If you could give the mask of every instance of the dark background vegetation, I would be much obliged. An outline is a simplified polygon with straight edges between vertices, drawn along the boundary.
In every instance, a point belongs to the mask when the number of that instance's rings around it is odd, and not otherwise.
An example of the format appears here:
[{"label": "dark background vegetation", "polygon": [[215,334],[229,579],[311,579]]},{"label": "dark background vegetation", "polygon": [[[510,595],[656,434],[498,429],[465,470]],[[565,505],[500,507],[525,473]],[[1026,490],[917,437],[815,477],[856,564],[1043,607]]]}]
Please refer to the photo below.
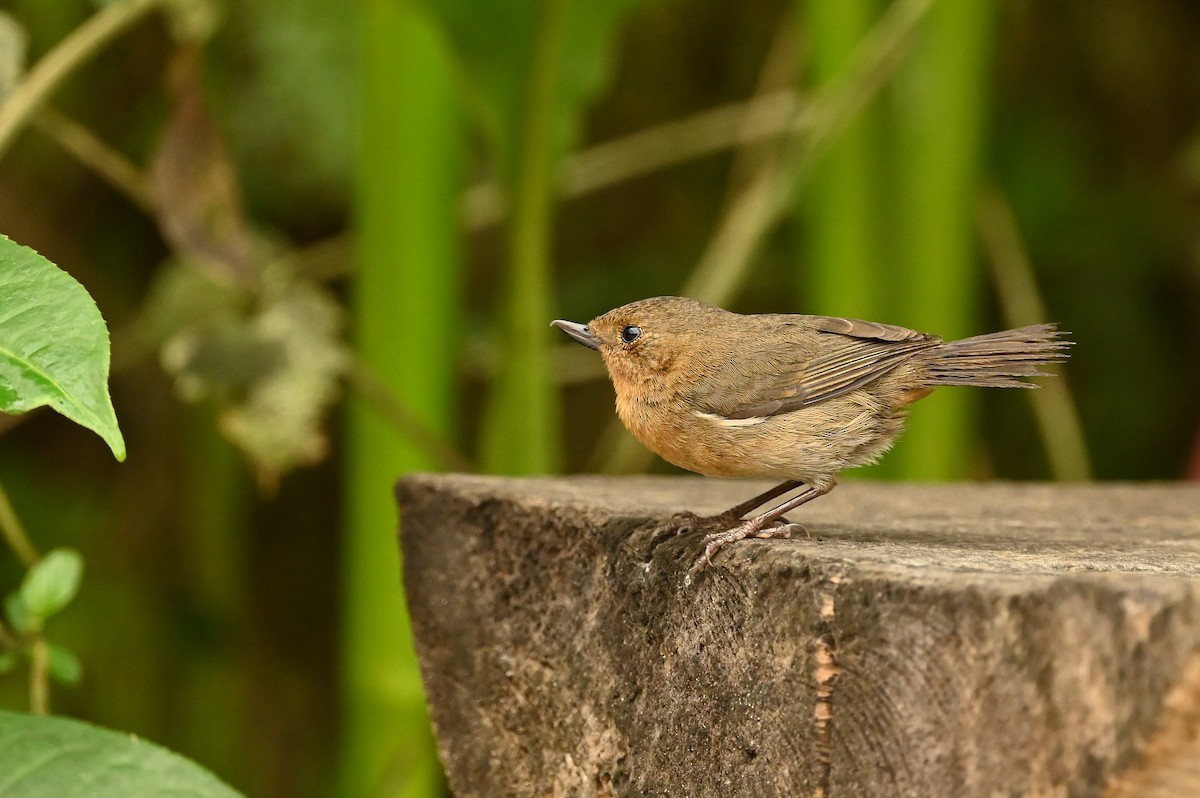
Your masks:
[{"label": "dark background vegetation", "polygon": [[[52,628],[85,662],[84,684],[55,692],[55,710],[147,737],[195,758],[250,795],[436,795],[437,779],[399,606],[389,485],[403,470],[458,467],[505,472],[665,469],[612,432],[611,393],[589,352],[571,349],[546,326],[555,316],[582,321],[633,298],[688,291],[743,312],[791,310],[872,317],[957,337],[1043,317],[1061,322],[1078,344],[1058,386],[1031,397],[1004,391],[934,397],[915,409],[913,425],[877,478],[1200,479],[1200,7],[1192,0],[1097,0],[938,4],[894,47],[866,37],[888,5],[867,0],[596,2],[579,35],[573,3],[249,0],[216,6],[187,1],[144,15],[72,74],[0,159],[0,231],[48,256],[90,289],[114,334],[112,391],[130,455],[117,465],[98,438],[46,411],[1,421],[0,476],[38,546],[77,545],[88,559],[82,598]],[[660,126],[771,95],[816,99],[817,132],[744,136],[579,195],[553,178],[565,154],[658,128],[669,156],[722,127],[708,116],[686,131]],[[86,0],[0,2],[27,36],[30,66],[98,10]],[[276,377],[279,394],[246,423],[263,438],[286,413],[303,417],[247,456],[221,435],[260,387]],[[743,256],[713,256],[712,239],[760,188],[768,200]],[[133,184],[116,188],[94,156],[71,154],[63,143],[77,124],[133,170]],[[488,183],[509,212],[500,224],[459,212],[461,192]],[[13,674],[0,680],[0,707],[25,707],[25,681]],[[0,556],[0,586],[7,592],[21,576],[14,558]],[[852,65],[876,58],[878,91]],[[865,91],[862,113],[827,102]],[[724,288],[698,279],[698,262],[712,265]],[[621,168],[637,160],[629,145],[614,156]]]}]

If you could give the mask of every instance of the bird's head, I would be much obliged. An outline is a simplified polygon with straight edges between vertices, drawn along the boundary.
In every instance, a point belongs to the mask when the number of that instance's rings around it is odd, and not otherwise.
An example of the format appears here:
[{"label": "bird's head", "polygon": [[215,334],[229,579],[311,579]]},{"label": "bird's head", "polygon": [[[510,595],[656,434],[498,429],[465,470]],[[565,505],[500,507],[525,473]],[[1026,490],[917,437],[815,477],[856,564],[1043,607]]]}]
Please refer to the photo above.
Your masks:
[{"label": "bird's head", "polygon": [[686,379],[694,353],[703,351],[716,332],[715,327],[728,312],[696,300],[678,297],[655,297],[621,306],[595,318],[585,325],[563,320],[551,322],[578,342],[601,353],[617,392],[629,390],[643,396],[653,385],[661,388],[665,377],[676,374]]}]

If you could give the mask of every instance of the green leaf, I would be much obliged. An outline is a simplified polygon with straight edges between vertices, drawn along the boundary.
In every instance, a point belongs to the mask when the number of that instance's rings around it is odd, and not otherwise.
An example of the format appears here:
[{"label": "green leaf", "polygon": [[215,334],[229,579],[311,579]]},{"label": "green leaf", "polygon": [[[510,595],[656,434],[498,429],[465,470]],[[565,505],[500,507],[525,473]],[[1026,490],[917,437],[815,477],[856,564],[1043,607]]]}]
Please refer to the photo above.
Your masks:
[{"label": "green leaf", "polygon": [[48,670],[51,677],[58,682],[70,686],[75,686],[79,684],[82,678],[83,666],[76,654],[69,649],[51,643],[48,647]]},{"label": "green leaf", "polygon": [[45,620],[64,608],[78,592],[84,565],[82,555],[74,549],[58,548],[51,551],[35,563],[26,574],[20,589],[21,600],[30,613],[38,619]]},{"label": "green leaf", "polygon": [[34,251],[0,234],[0,411],[18,414],[46,405],[100,435],[110,447],[118,460],[124,460],[126,451],[107,388],[110,354],[108,333],[103,318],[87,291],[72,277]]},{"label": "green leaf", "polygon": [[0,711],[0,795],[16,798],[55,798],[86,795],[90,798],[154,798],[238,798],[239,794],[199,766],[174,753],[131,735],[117,733],[77,721],[53,717],[27,715]]},{"label": "green leaf", "polygon": [[41,627],[41,621],[31,613],[19,592],[12,592],[5,598],[5,613],[9,623],[18,634],[27,634],[33,631],[39,631]]},{"label": "green leaf", "polygon": [[0,653],[0,675],[4,675],[10,673],[15,670],[19,663],[19,658],[16,652],[8,652]]}]

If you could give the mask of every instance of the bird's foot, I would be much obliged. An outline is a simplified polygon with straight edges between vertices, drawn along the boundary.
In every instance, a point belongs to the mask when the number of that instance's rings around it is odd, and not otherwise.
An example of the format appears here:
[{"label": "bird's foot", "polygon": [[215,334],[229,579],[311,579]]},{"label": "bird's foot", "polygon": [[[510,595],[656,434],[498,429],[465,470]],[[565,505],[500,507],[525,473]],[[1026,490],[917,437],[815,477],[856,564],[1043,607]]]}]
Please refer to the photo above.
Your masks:
[{"label": "bird's foot", "polygon": [[690,511],[682,511],[674,514],[667,520],[657,525],[651,535],[649,550],[651,554],[663,543],[678,536],[691,533],[697,531],[727,528],[739,519],[723,523],[721,516],[708,517],[699,515]]},{"label": "bird's foot", "polygon": [[767,526],[760,528],[755,519],[749,519],[729,529],[707,535],[704,540],[706,545],[703,553],[689,570],[685,578],[685,583],[690,583],[694,575],[711,564],[712,556],[730,544],[751,537],[762,539],[775,539],[790,538],[793,532],[803,532],[805,536],[811,538],[806,528],[799,524],[792,523],[779,519]]},{"label": "bird's foot", "polygon": [[718,529],[726,529],[739,521],[740,517],[733,516],[728,513],[723,513],[711,516],[701,516],[691,511],[681,511],[673,515],[666,523],[666,528],[676,535],[689,534],[693,532]]}]

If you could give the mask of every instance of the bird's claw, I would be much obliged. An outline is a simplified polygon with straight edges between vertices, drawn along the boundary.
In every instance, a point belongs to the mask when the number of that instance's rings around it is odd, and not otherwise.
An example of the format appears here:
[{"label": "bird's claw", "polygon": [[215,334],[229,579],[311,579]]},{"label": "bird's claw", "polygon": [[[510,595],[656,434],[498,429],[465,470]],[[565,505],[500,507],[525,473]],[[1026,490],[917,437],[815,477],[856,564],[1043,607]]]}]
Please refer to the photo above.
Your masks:
[{"label": "bird's claw", "polygon": [[731,517],[727,514],[720,514],[712,516],[703,516],[691,511],[682,511],[674,514],[658,528],[655,538],[660,539],[689,534],[699,531],[725,529],[738,522],[739,518]]},{"label": "bird's claw", "polygon": [[704,538],[705,548],[703,553],[690,568],[685,578],[685,583],[690,584],[693,576],[712,563],[712,556],[727,546],[740,540],[750,537],[762,539],[775,539],[790,538],[793,532],[799,531],[812,538],[802,525],[779,520],[764,528],[755,528],[754,524],[748,521],[729,529],[709,534]]},{"label": "bird's claw", "polygon": [[811,540],[812,536],[804,525],[783,520],[778,520],[771,526],[754,534],[754,537],[762,539],[784,539],[791,538],[794,533],[802,533],[807,539]]},{"label": "bird's claw", "polygon": [[651,554],[661,544],[672,538],[708,529],[721,528],[727,527],[738,519],[728,519],[724,516],[701,516],[694,512],[685,510],[675,513],[667,520],[656,527],[651,537],[650,550]]},{"label": "bird's claw", "polygon": [[674,535],[681,535],[688,534],[699,529],[703,528],[703,518],[697,514],[691,511],[683,511],[675,513],[668,521],[667,526],[674,531]]}]

